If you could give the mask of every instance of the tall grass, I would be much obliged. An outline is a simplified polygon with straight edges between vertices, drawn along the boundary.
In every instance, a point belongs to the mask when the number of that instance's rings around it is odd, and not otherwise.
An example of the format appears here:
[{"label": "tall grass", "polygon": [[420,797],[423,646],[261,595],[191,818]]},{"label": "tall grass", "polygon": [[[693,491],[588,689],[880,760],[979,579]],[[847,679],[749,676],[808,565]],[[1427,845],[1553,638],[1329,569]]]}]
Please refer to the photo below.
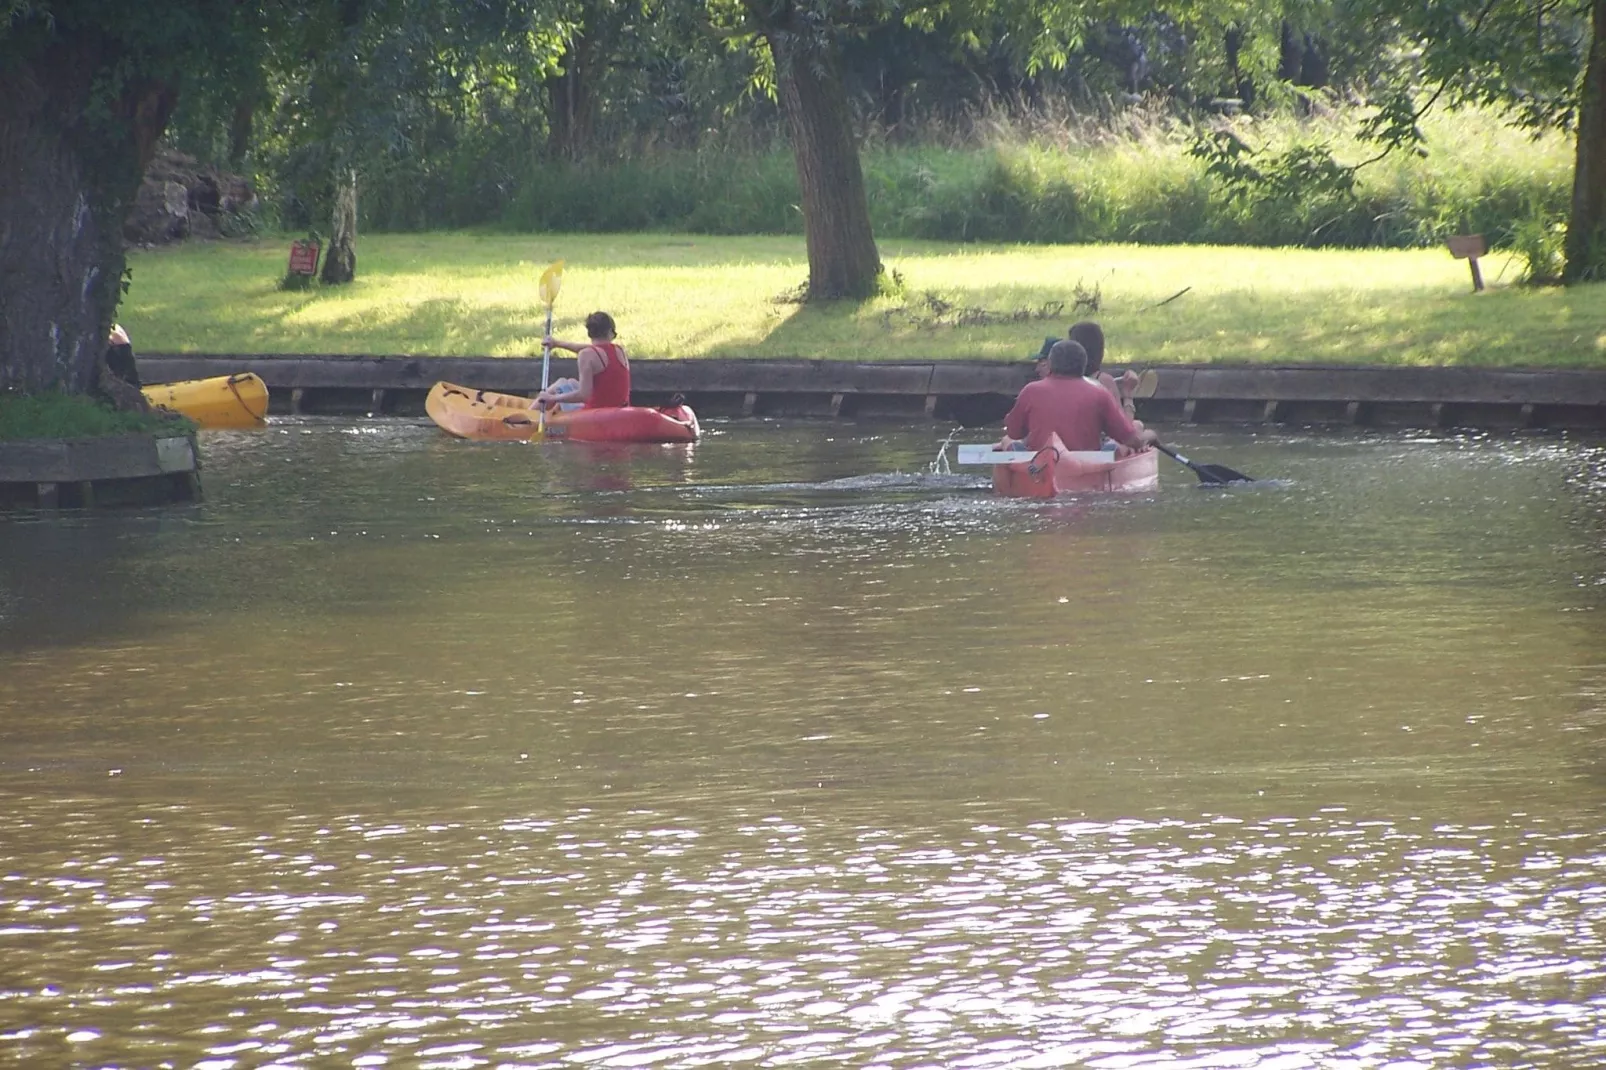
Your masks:
[{"label": "tall grass", "polygon": [[[911,141],[871,135],[862,156],[874,227],[880,239],[1053,243],[1125,242],[1327,247],[1422,247],[1459,232],[1483,232],[1495,247],[1507,247],[1524,230],[1564,215],[1571,181],[1571,144],[1558,132],[1533,138],[1483,111],[1432,114],[1425,123],[1426,156],[1401,151],[1367,163],[1377,150],[1355,136],[1359,113],[1348,109],[1310,118],[1183,120],[1161,109],[1132,109],[1112,116],[982,113],[940,131],[926,129]],[[676,232],[710,234],[798,234],[803,229],[791,150],[773,145],[698,151],[663,149],[623,162],[539,165],[522,176],[496,222],[516,232]],[[1338,197],[1313,186],[1262,197],[1229,189],[1188,149],[1202,129],[1229,126],[1266,161],[1296,146],[1323,146],[1342,164],[1360,165],[1352,197]]]}]

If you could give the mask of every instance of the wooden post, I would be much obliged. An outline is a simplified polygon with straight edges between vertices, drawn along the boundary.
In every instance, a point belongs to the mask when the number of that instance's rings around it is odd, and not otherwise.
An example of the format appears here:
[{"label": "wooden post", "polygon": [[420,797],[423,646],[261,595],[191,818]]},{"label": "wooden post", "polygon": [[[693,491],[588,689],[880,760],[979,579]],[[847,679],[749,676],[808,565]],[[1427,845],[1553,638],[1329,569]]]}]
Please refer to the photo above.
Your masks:
[{"label": "wooden post", "polygon": [[1453,236],[1447,239],[1447,244],[1454,258],[1468,259],[1475,292],[1483,291],[1484,285],[1478,259],[1488,251],[1483,234]]}]

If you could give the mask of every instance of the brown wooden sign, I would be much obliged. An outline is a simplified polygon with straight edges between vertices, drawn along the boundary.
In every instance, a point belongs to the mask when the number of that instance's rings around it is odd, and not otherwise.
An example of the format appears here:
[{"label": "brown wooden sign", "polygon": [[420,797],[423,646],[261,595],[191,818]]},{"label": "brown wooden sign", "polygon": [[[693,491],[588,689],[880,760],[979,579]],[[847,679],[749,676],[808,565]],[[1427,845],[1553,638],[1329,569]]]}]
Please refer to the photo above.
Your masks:
[{"label": "brown wooden sign", "polygon": [[290,274],[311,276],[316,274],[321,250],[320,242],[309,240],[300,240],[292,243],[290,253],[288,269]]},{"label": "brown wooden sign", "polygon": [[1485,289],[1477,259],[1487,253],[1487,247],[1483,234],[1449,236],[1447,244],[1453,256],[1458,259],[1468,259],[1475,292]]}]

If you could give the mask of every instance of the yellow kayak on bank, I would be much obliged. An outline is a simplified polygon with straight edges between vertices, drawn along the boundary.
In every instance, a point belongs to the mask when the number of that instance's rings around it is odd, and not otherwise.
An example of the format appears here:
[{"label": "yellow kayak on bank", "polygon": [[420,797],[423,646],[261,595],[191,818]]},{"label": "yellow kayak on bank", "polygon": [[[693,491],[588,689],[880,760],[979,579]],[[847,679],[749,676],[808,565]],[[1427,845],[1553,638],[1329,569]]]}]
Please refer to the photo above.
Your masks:
[{"label": "yellow kayak on bank", "polygon": [[193,420],[203,429],[234,429],[264,426],[268,408],[268,388],[257,374],[247,372],[238,374],[143,387],[142,392],[150,405],[175,411]]}]

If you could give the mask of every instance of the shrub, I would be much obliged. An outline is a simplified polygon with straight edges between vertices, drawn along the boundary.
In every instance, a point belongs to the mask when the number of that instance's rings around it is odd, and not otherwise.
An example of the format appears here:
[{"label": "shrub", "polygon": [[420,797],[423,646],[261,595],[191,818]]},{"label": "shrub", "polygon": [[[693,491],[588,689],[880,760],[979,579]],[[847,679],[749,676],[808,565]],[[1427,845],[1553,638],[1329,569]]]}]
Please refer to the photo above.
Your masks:
[{"label": "shrub", "polygon": [[[922,128],[918,143],[872,136],[860,156],[877,237],[1018,242],[1201,243],[1351,247],[1429,245],[1455,233],[1482,232],[1496,248],[1534,239],[1524,220],[1566,211],[1572,161],[1568,139],[1555,131],[1534,139],[1486,111],[1433,113],[1424,120],[1426,155],[1397,152],[1377,159],[1376,147],[1355,136],[1362,113],[1351,108],[1318,115],[1195,120],[1150,105],[1095,116],[1063,113],[965,115],[943,128]],[[464,156],[429,174],[397,171],[369,179],[363,205],[365,225],[388,229],[427,229],[495,222],[518,231],[680,231],[715,234],[796,234],[803,228],[791,151],[764,141],[724,137],[697,149],[645,145],[628,158],[580,163],[541,162],[523,168]]]}]

